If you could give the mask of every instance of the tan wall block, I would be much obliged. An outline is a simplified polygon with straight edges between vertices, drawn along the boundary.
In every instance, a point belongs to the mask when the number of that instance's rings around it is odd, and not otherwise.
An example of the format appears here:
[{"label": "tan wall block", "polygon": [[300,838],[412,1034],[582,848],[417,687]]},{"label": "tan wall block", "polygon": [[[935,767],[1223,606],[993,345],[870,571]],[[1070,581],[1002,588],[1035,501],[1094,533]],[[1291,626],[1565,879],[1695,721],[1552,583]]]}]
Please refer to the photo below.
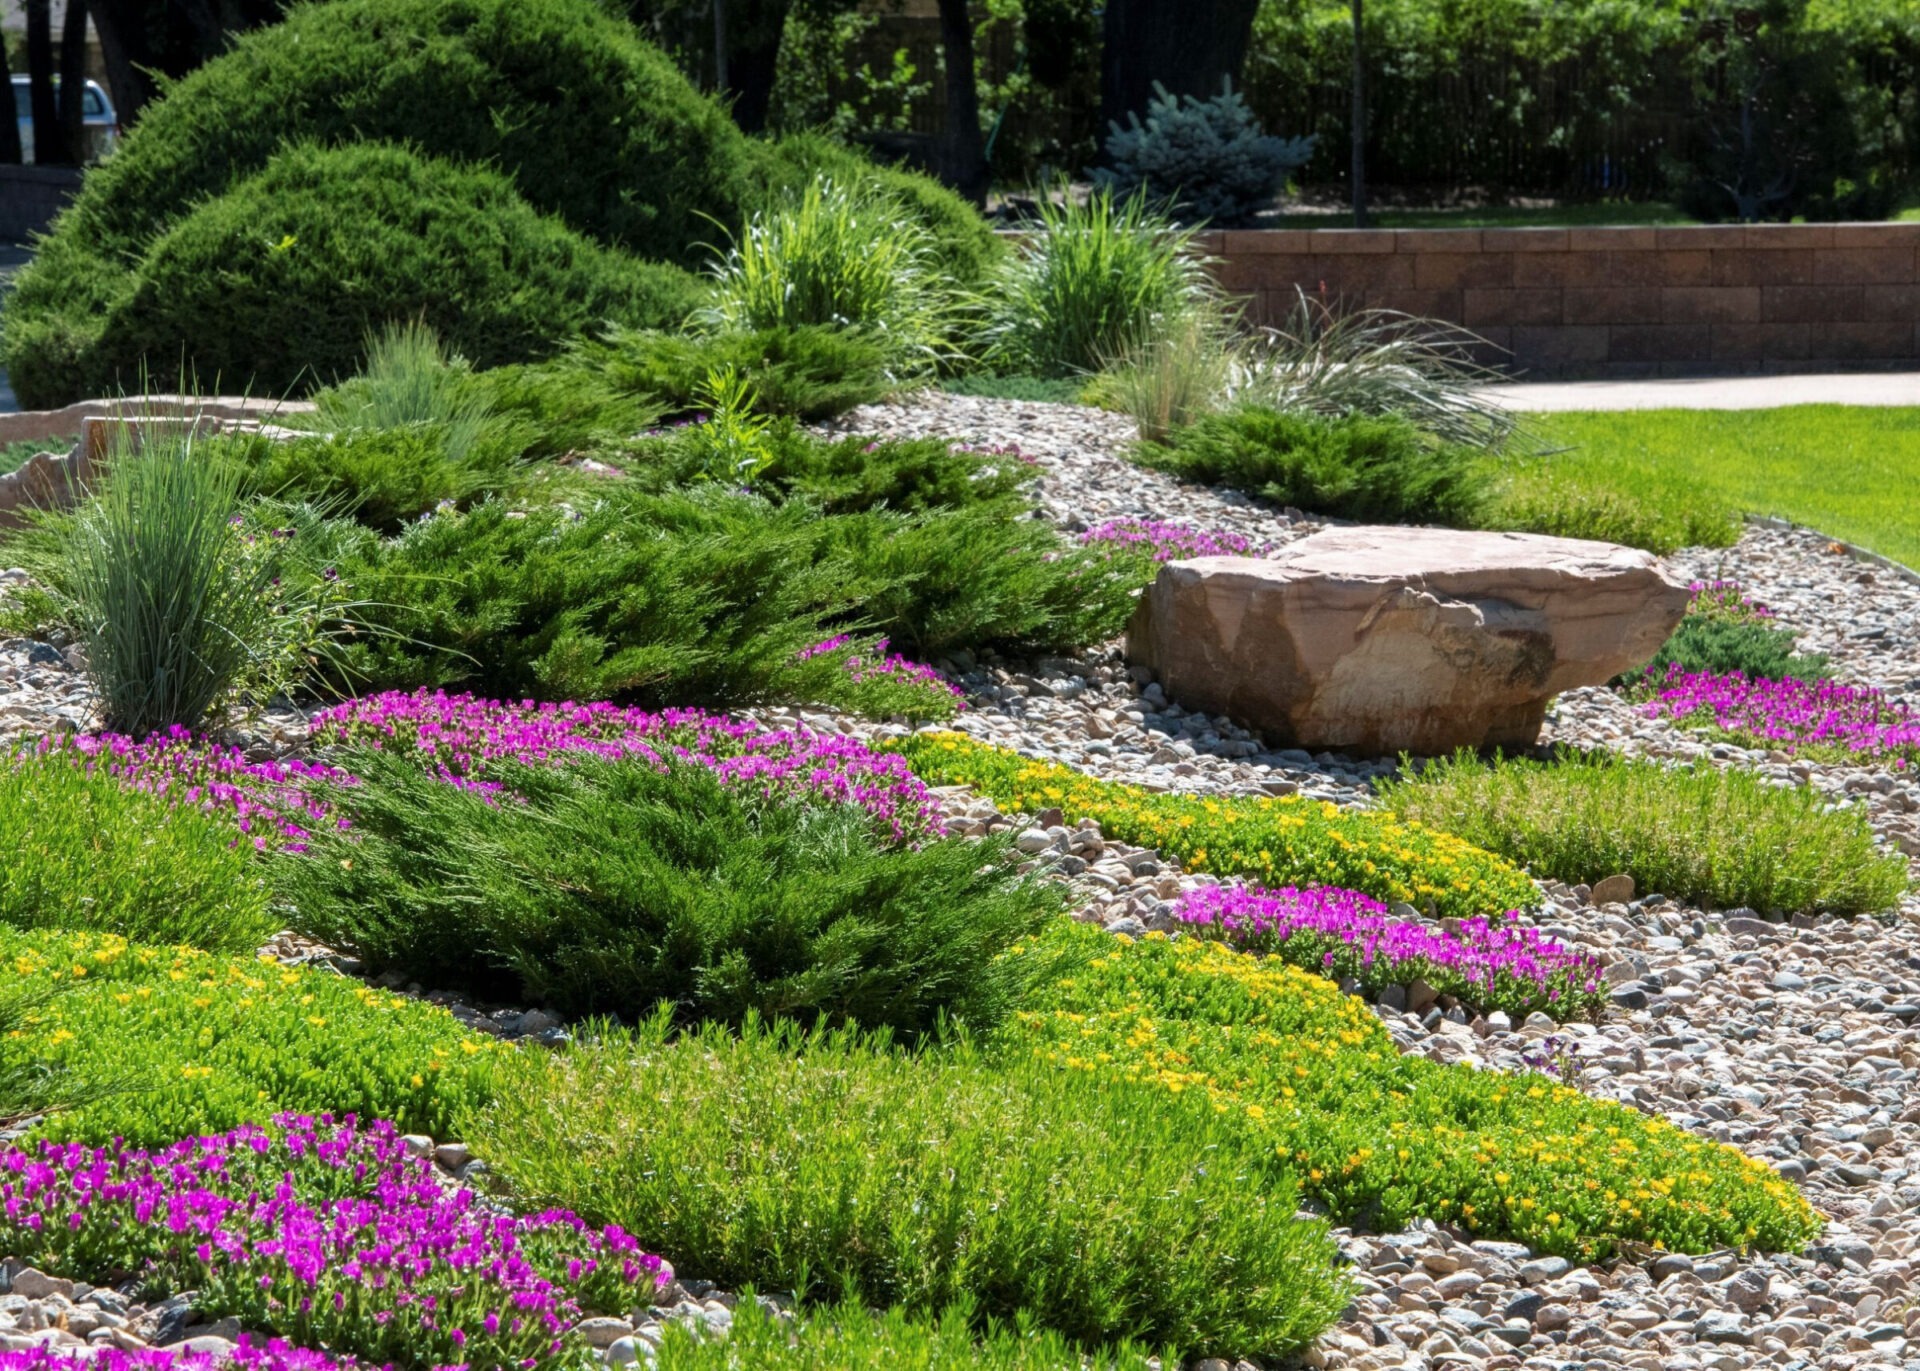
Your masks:
[{"label": "tan wall block", "polygon": [[1714,361],[1755,361],[1804,359],[1808,356],[1811,325],[1803,323],[1777,324],[1759,323],[1755,324],[1715,324],[1710,328],[1710,356]]},{"label": "tan wall block", "polygon": [[1400,252],[1445,252],[1478,253],[1483,250],[1482,230],[1477,229],[1420,229],[1395,231],[1395,251]]},{"label": "tan wall block", "polygon": [[1763,249],[1750,246],[1742,249],[1715,250],[1712,255],[1712,285],[1733,287],[1814,284],[1815,251],[1811,248],[1780,248]]},{"label": "tan wall block", "polygon": [[1830,225],[1773,225],[1746,225],[1744,231],[1746,247],[1769,250],[1800,250],[1830,246],[1833,242],[1833,231]]},{"label": "tan wall block", "polygon": [[1512,260],[1512,285],[1517,288],[1579,287],[1583,288],[1602,287],[1610,283],[1610,255],[1602,252],[1529,253],[1514,253]]},{"label": "tan wall block", "polygon": [[1513,256],[1507,253],[1436,253],[1409,255],[1415,269],[1414,284],[1423,289],[1510,287],[1512,281]]},{"label": "tan wall block", "polygon": [[1710,328],[1704,324],[1668,325],[1617,325],[1609,330],[1609,360],[1616,362],[1683,362],[1707,360],[1710,355]]},{"label": "tan wall block", "polygon": [[1908,247],[1886,248],[1836,248],[1820,250],[1815,256],[1815,282],[1822,284],[1904,284],[1914,281],[1914,249]]},{"label": "tan wall block", "polygon": [[1860,286],[1771,286],[1762,288],[1762,319],[1767,322],[1821,322],[1863,318],[1865,288]]},{"label": "tan wall block", "polygon": [[1569,233],[1566,229],[1544,228],[1499,228],[1482,230],[1482,251],[1507,251],[1533,253],[1566,252],[1569,247]]},{"label": "tan wall block", "polygon": [[1661,320],[1667,323],[1740,323],[1759,322],[1761,318],[1761,287],[1665,287],[1660,290]]},{"label": "tan wall block", "polygon": [[1396,230],[1317,229],[1310,231],[1312,239],[1311,250],[1322,254],[1389,254],[1396,251]]},{"label": "tan wall block", "polygon": [[1331,295],[1375,290],[1414,287],[1416,256],[1395,254],[1354,254],[1350,255],[1319,256],[1303,259],[1294,281],[1310,293],[1316,293],[1323,281]]},{"label": "tan wall block", "polygon": [[1510,346],[1515,364],[1525,367],[1553,367],[1604,362],[1608,355],[1608,329],[1603,326],[1547,326],[1537,327],[1517,326],[1512,329]]},{"label": "tan wall block", "polygon": [[1464,292],[1464,323],[1471,328],[1494,325],[1558,324],[1562,322],[1562,292],[1554,289],[1531,290],[1467,288]]},{"label": "tan wall block", "polygon": [[1312,242],[1314,230],[1230,230],[1220,234],[1224,244],[1218,251],[1227,257],[1284,253],[1308,254],[1313,251]]},{"label": "tan wall block", "polygon": [[1899,222],[1891,223],[1872,222],[1868,223],[1838,224],[1828,226],[1831,245],[1837,248],[1865,248],[1920,247],[1920,222]]},{"label": "tan wall block", "polygon": [[1862,322],[1920,322],[1920,284],[1886,286],[1865,290]]},{"label": "tan wall block", "polygon": [[1568,230],[1568,247],[1574,251],[1652,251],[1658,247],[1657,230],[1652,228],[1574,228]]},{"label": "tan wall block", "polygon": [[1703,286],[1711,284],[1713,253],[1707,250],[1691,251],[1619,252],[1612,254],[1610,266],[1610,283],[1617,286]]},{"label": "tan wall block", "polygon": [[1563,292],[1563,321],[1568,324],[1613,324],[1658,323],[1661,318],[1661,302],[1659,289],[1606,287],[1598,289],[1569,289]]},{"label": "tan wall block", "polygon": [[1882,360],[1906,358],[1913,355],[1913,328],[1906,323],[1815,322],[1811,324],[1810,353],[1813,357],[1840,360]]},{"label": "tan wall block", "polygon": [[1656,245],[1662,251],[1690,251],[1740,248],[1746,245],[1745,226],[1690,226],[1663,227],[1656,230]]}]

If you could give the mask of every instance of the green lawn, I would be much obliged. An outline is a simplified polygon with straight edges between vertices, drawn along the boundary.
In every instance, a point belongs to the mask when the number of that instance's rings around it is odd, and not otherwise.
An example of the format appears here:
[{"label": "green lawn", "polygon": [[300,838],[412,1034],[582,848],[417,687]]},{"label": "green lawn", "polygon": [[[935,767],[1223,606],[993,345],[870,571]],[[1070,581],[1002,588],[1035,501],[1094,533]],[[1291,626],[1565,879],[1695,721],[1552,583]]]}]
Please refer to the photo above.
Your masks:
[{"label": "green lawn", "polygon": [[[1376,210],[1371,217],[1370,227],[1387,228],[1577,227],[1686,225],[1696,221],[1669,203],[1602,202],[1544,207],[1488,207],[1452,210]],[[1283,213],[1260,222],[1263,228],[1351,228],[1350,213]]]},{"label": "green lawn", "polygon": [[1572,450],[1527,464],[1518,484],[1536,489],[1549,482],[1574,493],[1615,496],[1635,506],[1653,506],[1670,518],[1689,514],[1708,522],[1721,512],[1780,515],[1920,568],[1920,408],[1813,405],[1749,411],[1657,411],[1544,415],[1535,422],[1547,443]]}]

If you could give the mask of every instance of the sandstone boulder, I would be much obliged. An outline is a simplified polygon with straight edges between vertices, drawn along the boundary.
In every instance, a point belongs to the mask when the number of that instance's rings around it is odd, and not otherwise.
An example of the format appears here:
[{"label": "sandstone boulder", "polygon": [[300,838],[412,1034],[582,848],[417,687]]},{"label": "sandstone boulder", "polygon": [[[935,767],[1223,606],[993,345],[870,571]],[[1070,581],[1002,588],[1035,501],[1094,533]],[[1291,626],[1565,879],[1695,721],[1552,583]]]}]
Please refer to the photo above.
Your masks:
[{"label": "sandstone boulder", "polygon": [[1548,700],[1571,687],[1599,684],[1652,658],[1684,613],[1689,591],[1666,576],[1650,554],[1605,543],[1530,535],[1390,527],[1327,529],[1268,558],[1212,557],[1165,564],[1136,611],[1128,636],[1128,659],[1154,669],[1168,695],[1189,708],[1224,714],[1290,745],[1370,754],[1441,753],[1463,746],[1524,746],[1536,741]]}]

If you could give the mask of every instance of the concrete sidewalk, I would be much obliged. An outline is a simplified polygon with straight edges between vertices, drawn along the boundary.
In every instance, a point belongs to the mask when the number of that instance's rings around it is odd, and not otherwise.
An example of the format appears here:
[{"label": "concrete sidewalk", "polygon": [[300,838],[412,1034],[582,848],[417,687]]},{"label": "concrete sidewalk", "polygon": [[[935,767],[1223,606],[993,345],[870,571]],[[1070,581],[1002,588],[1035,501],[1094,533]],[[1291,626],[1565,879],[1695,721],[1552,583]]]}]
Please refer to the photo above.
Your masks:
[{"label": "concrete sidewalk", "polygon": [[1526,412],[1619,411],[1663,409],[1739,410],[1810,404],[1837,404],[1871,406],[1920,406],[1920,372],[1750,376],[1645,380],[1517,383],[1486,388],[1481,393],[1510,408]]}]

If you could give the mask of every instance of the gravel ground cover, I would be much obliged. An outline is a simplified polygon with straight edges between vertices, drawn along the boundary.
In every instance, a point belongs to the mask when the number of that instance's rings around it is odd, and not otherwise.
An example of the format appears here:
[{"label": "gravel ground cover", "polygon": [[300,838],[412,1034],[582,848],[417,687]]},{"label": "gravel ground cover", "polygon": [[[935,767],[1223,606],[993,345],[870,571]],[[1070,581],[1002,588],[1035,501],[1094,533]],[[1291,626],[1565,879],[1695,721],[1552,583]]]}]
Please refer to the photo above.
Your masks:
[{"label": "gravel ground cover", "polygon": [[[1345,1316],[1304,1358],[1314,1368],[1450,1367],[1821,1368],[1860,1371],[1920,1367],[1920,1000],[1920,895],[1889,917],[1773,923],[1745,910],[1707,911],[1609,882],[1597,889],[1550,884],[1527,927],[1602,966],[1607,1008],[1598,1023],[1473,1011],[1447,996],[1375,991],[1371,1008],[1403,1052],[1495,1070],[1537,1070],[1747,1151],[1797,1182],[1828,1222],[1801,1255],[1627,1251],[1592,1267],[1419,1220],[1399,1233],[1336,1230],[1360,1288]],[[1395,761],[1270,748],[1226,720],[1184,710],[1110,648],[1075,656],[1023,661],[961,655],[936,663],[970,700],[953,727],[973,738],[1153,791],[1226,796],[1301,796],[1364,809]],[[1187,485],[1122,461],[1128,421],[1083,407],[922,394],[844,415],[836,430],[890,436],[940,436],[981,448],[1015,448],[1033,467],[1041,512],[1074,533],[1121,521],[1175,526],[1229,545],[1274,548],[1317,530],[1320,522],[1232,494]],[[1884,568],[1855,561],[1817,532],[1751,527],[1732,549],[1681,551],[1668,564],[1681,579],[1736,581],[1797,635],[1799,651],[1828,653],[1840,680],[1880,690],[1892,705],[1920,706],[1920,589]],[[1737,745],[1688,730],[1609,689],[1563,695],[1549,716],[1547,741],[1752,769],[1865,807],[1876,836],[1920,870],[1920,776],[1910,767]],[[1054,813],[1010,814],[965,787],[934,789],[948,827],[967,834],[1021,826],[1021,848],[1081,889],[1088,919],[1121,934],[1177,929],[1189,913],[1242,898],[1218,892],[1223,881]],[[44,1342],[179,1343],[181,1319],[162,1327],[152,1309],[111,1309],[115,1295],[46,1278],[13,1264],[0,1310],[0,1349]],[[82,725],[90,701],[69,652],[20,639],[0,644],[0,735]],[[585,1332],[616,1363],[644,1355],[669,1317],[725,1327],[733,1298],[687,1277],[648,1309]],[[559,1040],[567,1029],[543,1010],[465,1004],[410,984],[484,1032]],[[759,710],[757,723],[883,737],[902,732],[812,710]],[[248,742],[261,758],[299,745],[305,721],[286,711],[267,718]],[[350,960],[284,935],[268,946],[281,959],[355,969]],[[453,1177],[475,1164],[461,1143],[417,1138]],[[231,1339],[238,1326],[191,1331]]]}]

